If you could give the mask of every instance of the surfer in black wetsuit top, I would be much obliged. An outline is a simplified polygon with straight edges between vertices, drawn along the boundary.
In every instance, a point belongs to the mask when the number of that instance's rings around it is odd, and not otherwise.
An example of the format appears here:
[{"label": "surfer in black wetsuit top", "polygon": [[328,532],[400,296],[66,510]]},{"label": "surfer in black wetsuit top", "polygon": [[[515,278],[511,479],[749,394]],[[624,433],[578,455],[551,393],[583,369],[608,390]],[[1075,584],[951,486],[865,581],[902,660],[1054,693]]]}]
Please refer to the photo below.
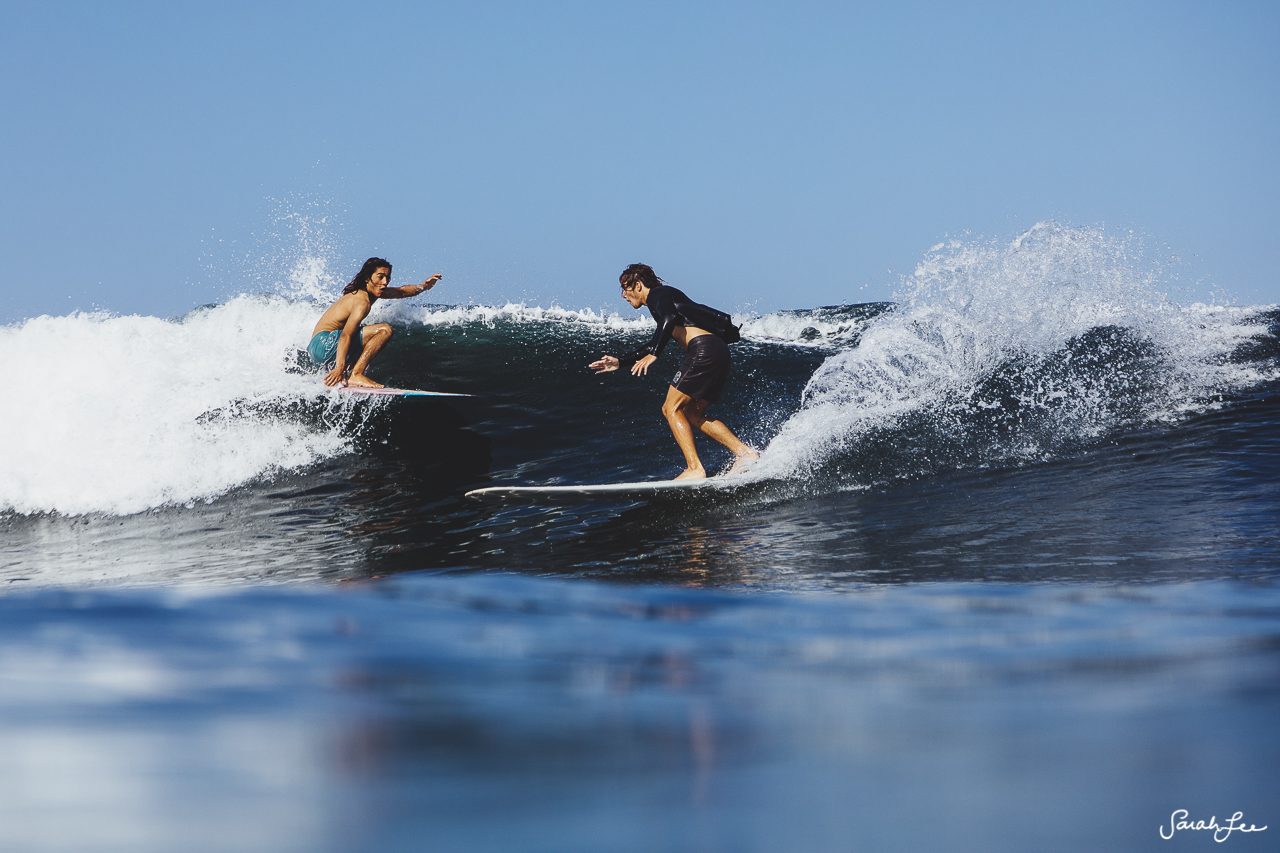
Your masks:
[{"label": "surfer in black wetsuit top", "polygon": [[658,325],[649,343],[624,357],[604,356],[588,366],[598,373],[630,368],[632,375],[645,375],[670,339],[675,339],[686,351],[686,356],[670,385],[662,411],[685,458],[687,468],[675,479],[701,479],[708,476],[696,452],[693,434],[696,430],[726,446],[735,454],[735,462],[728,474],[738,473],[759,457],[758,453],[743,443],[720,421],[706,419],[706,407],[719,399],[729,374],[730,358],[727,344],[739,340],[739,332],[727,314],[693,301],[680,290],[665,284],[647,264],[631,264],[620,276],[623,298],[634,308],[647,307]]}]

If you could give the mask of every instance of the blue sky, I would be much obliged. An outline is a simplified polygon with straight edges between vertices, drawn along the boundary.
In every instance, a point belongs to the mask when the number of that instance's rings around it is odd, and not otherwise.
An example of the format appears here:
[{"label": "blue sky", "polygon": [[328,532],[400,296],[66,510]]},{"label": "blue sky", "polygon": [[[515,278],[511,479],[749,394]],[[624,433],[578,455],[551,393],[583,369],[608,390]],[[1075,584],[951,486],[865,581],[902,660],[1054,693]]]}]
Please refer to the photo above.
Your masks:
[{"label": "blue sky", "polygon": [[435,300],[620,307],[615,279],[622,266],[641,259],[704,302],[755,312],[885,299],[931,245],[948,237],[1008,239],[1041,219],[1139,233],[1155,255],[1180,255],[1179,282],[1188,298],[1207,298],[1215,285],[1244,304],[1280,301],[1280,4],[1164,1],[1127,3],[670,4],[0,3],[0,197],[0,265],[5,270],[0,322],[90,308],[171,316],[278,278],[300,253],[299,222],[345,276],[368,254],[391,258],[399,281],[444,272]]}]

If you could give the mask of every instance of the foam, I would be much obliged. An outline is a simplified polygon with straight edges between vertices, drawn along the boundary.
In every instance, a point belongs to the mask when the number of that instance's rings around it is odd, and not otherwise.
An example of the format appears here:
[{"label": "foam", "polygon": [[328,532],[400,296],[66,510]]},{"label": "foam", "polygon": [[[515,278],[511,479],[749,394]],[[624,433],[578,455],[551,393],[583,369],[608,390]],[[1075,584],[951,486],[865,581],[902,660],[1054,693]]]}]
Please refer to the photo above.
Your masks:
[{"label": "foam", "polygon": [[158,506],[213,499],[237,486],[284,469],[301,467],[349,449],[336,424],[315,426],[267,416],[238,414],[266,404],[316,397],[315,377],[287,373],[283,368],[309,334],[318,314],[318,306],[272,297],[240,297],[220,306],[197,310],[180,320],[84,313],[61,317],[43,316],[0,329],[0,355],[15,380],[4,389],[8,416],[0,421],[0,511],[129,514]]}]

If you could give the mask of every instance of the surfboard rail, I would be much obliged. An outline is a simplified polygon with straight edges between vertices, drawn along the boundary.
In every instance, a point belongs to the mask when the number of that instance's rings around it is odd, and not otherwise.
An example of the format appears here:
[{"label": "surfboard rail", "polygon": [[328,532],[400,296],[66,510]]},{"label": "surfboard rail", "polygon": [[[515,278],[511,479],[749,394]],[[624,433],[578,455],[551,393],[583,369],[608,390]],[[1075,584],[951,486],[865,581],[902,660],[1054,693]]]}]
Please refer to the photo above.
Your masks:
[{"label": "surfboard rail", "polygon": [[549,486],[496,486],[474,489],[465,493],[465,498],[482,501],[542,503],[549,502],[574,502],[594,500],[643,500],[665,495],[711,491],[719,493],[733,492],[756,481],[740,477],[719,476],[696,480],[672,480]]}]

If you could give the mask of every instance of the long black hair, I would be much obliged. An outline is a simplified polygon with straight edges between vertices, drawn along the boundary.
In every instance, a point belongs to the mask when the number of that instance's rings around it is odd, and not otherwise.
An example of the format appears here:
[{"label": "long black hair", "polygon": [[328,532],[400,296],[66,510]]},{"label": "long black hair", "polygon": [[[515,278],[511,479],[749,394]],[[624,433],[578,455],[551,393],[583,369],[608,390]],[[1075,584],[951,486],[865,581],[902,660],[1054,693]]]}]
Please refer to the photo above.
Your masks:
[{"label": "long black hair", "polygon": [[343,295],[354,293],[361,290],[367,290],[367,286],[373,274],[380,268],[386,268],[390,274],[392,266],[390,262],[382,258],[374,257],[366,260],[361,269],[343,290]]}]

